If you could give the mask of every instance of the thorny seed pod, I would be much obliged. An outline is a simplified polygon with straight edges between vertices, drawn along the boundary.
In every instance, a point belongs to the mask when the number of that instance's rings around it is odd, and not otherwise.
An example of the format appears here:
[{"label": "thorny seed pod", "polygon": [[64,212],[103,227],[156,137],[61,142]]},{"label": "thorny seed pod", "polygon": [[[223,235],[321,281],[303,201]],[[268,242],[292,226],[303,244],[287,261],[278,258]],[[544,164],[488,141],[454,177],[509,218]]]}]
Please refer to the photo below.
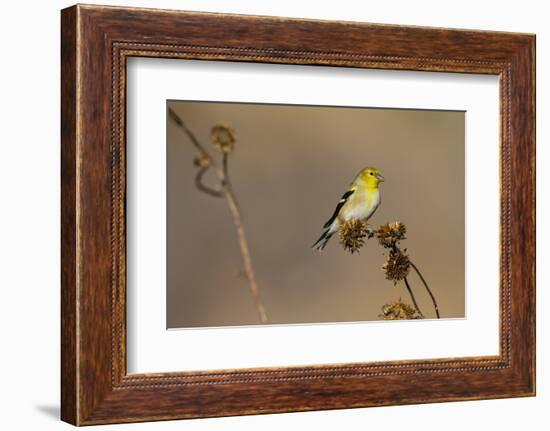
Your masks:
[{"label": "thorny seed pod", "polygon": [[231,153],[234,148],[236,140],[235,130],[227,126],[221,125],[215,125],[211,130],[210,138],[213,145],[221,151],[225,153]]},{"label": "thorny seed pod", "polygon": [[410,266],[410,262],[408,257],[402,250],[396,249],[398,250],[391,250],[386,257],[382,269],[386,275],[386,279],[394,281],[394,284],[403,279],[409,274]]},{"label": "thorny seed pod", "polygon": [[381,245],[387,248],[392,248],[400,241],[406,239],[405,235],[406,233],[406,226],[402,223],[397,221],[392,223],[388,223],[381,225],[376,233],[377,238],[380,244]]},{"label": "thorny seed pod", "polygon": [[365,243],[365,237],[367,236],[368,230],[366,223],[361,220],[357,219],[351,219],[346,222],[341,226],[339,231],[340,243],[343,247],[343,248],[351,253],[357,252]]},{"label": "thorny seed pod", "polygon": [[398,300],[382,306],[382,313],[378,316],[384,320],[402,320],[419,319],[420,317],[414,308],[410,305],[403,302],[401,298]]}]

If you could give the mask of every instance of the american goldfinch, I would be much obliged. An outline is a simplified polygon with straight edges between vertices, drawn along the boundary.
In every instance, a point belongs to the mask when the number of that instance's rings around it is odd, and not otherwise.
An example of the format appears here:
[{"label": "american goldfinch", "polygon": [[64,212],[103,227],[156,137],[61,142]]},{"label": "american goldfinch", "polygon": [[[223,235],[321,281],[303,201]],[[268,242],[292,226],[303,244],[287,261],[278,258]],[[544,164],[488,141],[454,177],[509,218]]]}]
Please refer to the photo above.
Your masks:
[{"label": "american goldfinch", "polygon": [[360,171],[346,192],[339,201],[333,214],[329,220],[324,225],[322,234],[318,240],[313,244],[312,248],[322,251],[325,247],[330,238],[334,235],[345,222],[354,219],[358,219],[366,221],[372,216],[380,204],[381,200],[379,188],[379,183],[385,180],[378,169],[373,167],[366,167]]}]

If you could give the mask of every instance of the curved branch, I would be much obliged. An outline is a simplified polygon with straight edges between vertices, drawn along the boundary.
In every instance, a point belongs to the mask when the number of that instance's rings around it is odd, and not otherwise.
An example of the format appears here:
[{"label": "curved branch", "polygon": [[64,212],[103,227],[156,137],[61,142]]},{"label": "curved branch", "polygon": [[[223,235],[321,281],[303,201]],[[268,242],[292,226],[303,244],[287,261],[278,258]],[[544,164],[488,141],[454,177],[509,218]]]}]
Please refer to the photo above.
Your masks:
[{"label": "curved branch", "polygon": [[438,309],[438,305],[434,296],[426,281],[423,276],[420,272],[419,270],[413,262],[409,260],[409,262],[413,269],[414,269],[424,285],[429,295],[430,296],[435,309],[436,315],[438,319],[440,318],[440,314]]},{"label": "curved branch", "polygon": [[255,302],[256,308],[262,323],[268,323],[268,317],[260,297],[252,264],[252,260],[241,217],[235,197],[231,189],[226,187],[225,194],[235,227],[237,232],[238,240],[243,260],[244,269],[248,282],[251,293]]},{"label": "curved branch", "polygon": [[204,174],[208,171],[208,167],[201,167],[197,172],[195,179],[195,184],[198,189],[203,192],[211,196],[216,197],[224,197],[225,195],[223,191],[214,189],[204,184],[203,181]]},{"label": "curved branch", "polygon": [[424,316],[419,307],[417,303],[414,295],[406,277],[405,276],[404,281],[405,285],[407,289],[412,301],[417,312],[420,316],[422,318],[424,318]]},{"label": "curved branch", "polygon": [[[219,168],[211,156],[202,145],[193,133],[185,124],[181,118],[169,107],[168,115],[175,123],[186,135],[200,153],[206,155],[210,160],[212,166],[205,166],[200,168],[195,177],[195,185],[201,191],[214,197],[225,197],[230,211],[237,234],[240,249],[243,261],[245,273],[247,278],[250,291],[254,300],[261,323],[268,323],[268,317],[260,297],[252,264],[251,254],[249,248],[236,197],[232,189],[228,168],[228,153],[224,152],[222,162],[222,169]],[[209,167],[213,167],[222,188],[217,190],[203,184],[203,178]]]},{"label": "curved branch", "polygon": [[225,181],[225,176],[223,172],[217,165],[214,158],[211,155],[196,137],[192,131],[186,125],[181,118],[172,108],[168,108],[168,114],[170,118],[190,140],[200,154],[202,154],[208,158],[219,179],[222,186],[224,185]]},{"label": "curved branch", "polygon": [[200,151],[198,152],[208,155],[211,160],[210,154],[206,150],[201,144],[192,131],[188,128],[179,115],[175,113],[175,112],[172,108],[168,108],[168,114],[171,119],[175,122],[188,137],[196,148]]},{"label": "curved branch", "polygon": [[251,254],[249,248],[237,200],[232,188],[229,172],[228,164],[229,156],[227,152],[223,152],[222,167],[223,178],[220,179],[224,188],[225,194],[237,233],[240,248],[243,260],[245,274],[249,283],[249,287],[255,303],[260,319],[262,323],[267,323],[268,321],[266,312],[260,297],[252,264]]}]

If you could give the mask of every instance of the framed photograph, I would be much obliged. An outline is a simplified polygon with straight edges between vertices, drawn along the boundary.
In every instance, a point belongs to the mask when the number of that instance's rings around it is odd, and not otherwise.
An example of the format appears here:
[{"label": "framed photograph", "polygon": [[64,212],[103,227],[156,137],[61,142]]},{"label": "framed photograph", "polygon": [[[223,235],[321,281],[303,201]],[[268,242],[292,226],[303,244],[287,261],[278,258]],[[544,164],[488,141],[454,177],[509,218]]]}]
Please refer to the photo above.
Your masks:
[{"label": "framed photograph", "polygon": [[83,425],[527,396],[535,395],[535,35],[81,5],[62,10],[62,327],[61,419],[76,425]]}]

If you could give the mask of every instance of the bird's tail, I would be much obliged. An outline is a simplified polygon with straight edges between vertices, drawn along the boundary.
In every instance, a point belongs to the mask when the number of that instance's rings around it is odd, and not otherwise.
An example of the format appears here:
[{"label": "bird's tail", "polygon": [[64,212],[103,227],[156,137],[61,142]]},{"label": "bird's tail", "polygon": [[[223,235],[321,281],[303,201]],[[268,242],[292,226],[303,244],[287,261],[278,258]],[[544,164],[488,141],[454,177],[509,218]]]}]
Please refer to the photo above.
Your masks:
[{"label": "bird's tail", "polygon": [[333,236],[334,232],[333,230],[332,232],[330,227],[325,229],[320,237],[311,247],[319,251],[322,251],[325,247],[330,238]]}]

